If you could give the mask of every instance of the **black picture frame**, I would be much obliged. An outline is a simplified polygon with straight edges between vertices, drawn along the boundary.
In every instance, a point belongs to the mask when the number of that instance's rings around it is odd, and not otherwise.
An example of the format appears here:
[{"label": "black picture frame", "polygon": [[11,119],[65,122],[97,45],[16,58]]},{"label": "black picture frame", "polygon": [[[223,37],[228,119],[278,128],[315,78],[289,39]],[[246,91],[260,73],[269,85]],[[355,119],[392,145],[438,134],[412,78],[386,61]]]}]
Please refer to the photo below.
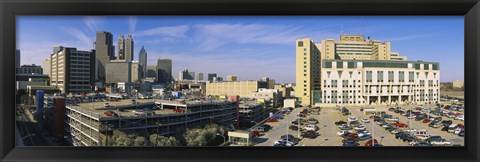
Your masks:
[{"label": "black picture frame", "polygon": [[[480,7],[478,0],[228,0],[206,0],[202,1],[188,0],[108,0],[102,1],[84,0],[0,0],[1,39],[0,50],[0,86],[0,130],[0,152],[2,161],[131,161],[437,161],[457,161],[468,162],[479,161],[479,106],[480,99],[479,92],[479,71]],[[15,147],[14,117],[15,97],[15,72],[14,57],[16,37],[15,33],[16,26],[15,17],[21,15],[463,15],[465,19],[465,90],[465,105],[466,125],[465,147],[424,147],[420,148],[402,147],[375,147],[371,148],[361,147],[356,148],[334,147],[306,147],[284,148],[260,147],[170,147],[166,148],[74,147]]]}]

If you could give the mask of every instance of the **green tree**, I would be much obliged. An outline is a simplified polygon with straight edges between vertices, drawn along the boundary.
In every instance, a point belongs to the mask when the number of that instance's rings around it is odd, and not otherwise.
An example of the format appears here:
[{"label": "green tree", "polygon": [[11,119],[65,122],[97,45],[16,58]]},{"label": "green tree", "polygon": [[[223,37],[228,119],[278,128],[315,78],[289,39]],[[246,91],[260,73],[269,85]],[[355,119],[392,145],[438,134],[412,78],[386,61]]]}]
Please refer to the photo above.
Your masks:
[{"label": "green tree", "polygon": [[179,146],[179,142],[177,141],[175,137],[171,136],[172,137],[158,136],[157,134],[154,134],[150,135],[150,139],[149,137],[152,146]]}]

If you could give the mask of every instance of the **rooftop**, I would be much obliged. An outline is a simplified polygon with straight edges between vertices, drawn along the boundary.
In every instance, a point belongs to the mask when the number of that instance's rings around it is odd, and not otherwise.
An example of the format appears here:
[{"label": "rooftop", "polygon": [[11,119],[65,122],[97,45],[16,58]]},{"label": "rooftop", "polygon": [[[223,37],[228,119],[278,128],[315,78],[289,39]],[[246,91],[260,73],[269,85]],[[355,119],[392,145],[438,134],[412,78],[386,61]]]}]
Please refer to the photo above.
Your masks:
[{"label": "rooftop", "polygon": [[[145,108],[149,108],[150,109],[155,108],[159,108],[151,111],[158,115],[166,115],[179,113],[172,110],[176,108],[183,110],[188,109],[188,107],[200,104],[219,103],[225,102],[228,100],[215,100],[207,101],[193,100],[193,98],[187,99],[167,100],[155,99],[137,99],[137,105],[133,104],[133,99],[124,99],[117,101],[109,101],[93,102],[80,103],[75,106],[70,105],[71,107],[76,108],[80,108],[84,111],[89,111],[86,113],[90,113],[94,116],[103,117],[110,117],[104,114],[107,111],[112,111],[116,113],[121,117],[133,117],[137,116],[132,112],[136,110],[141,110]],[[163,110],[160,109],[161,105],[165,106]],[[122,108],[125,110],[121,111],[117,108]],[[104,106],[106,105],[111,105],[108,107]]]}]

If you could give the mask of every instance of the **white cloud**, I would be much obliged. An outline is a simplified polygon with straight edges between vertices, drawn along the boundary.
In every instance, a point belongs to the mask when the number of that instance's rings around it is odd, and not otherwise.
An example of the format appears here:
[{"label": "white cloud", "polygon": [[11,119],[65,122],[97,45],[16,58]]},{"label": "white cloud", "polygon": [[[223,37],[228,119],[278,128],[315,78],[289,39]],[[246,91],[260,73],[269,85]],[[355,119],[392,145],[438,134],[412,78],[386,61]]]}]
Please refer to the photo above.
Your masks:
[{"label": "white cloud", "polygon": [[102,16],[85,16],[83,20],[85,24],[91,31],[91,32],[96,33],[96,32],[101,30],[106,29],[106,18]]},{"label": "white cloud", "polygon": [[136,33],[135,36],[153,36],[157,35],[175,37],[185,37],[186,31],[187,33],[190,28],[186,25],[182,25],[178,26],[165,26],[149,29],[142,31]]},{"label": "white cloud", "polygon": [[76,45],[78,46],[85,47],[89,47],[89,46],[93,47],[92,45],[94,41],[94,36],[89,36],[84,32],[76,28],[72,27],[62,27],[63,30],[75,38],[80,41],[80,44]]},{"label": "white cloud", "polygon": [[131,16],[128,18],[129,28],[130,33],[134,33],[135,31],[136,25],[138,20],[137,17]]},{"label": "white cloud", "polygon": [[203,24],[201,25],[196,25],[196,29],[198,29],[197,41],[199,42],[200,50],[212,50],[230,43],[246,44],[249,43],[263,44],[280,45],[289,45],[294,44],[295,40],[299,38],[307,36],[298,26],[278,25],[254,24]]},{"label": "white cloud", "polygon": [[53,49],[54,46],[58,46],[73,47],[77,48],[79,50],[85,50],[89,51],[91,47],[87,46],[78,46],[84,43],[77,40],[73,40],[75,41],[66,41],[62,42],[52,41],[25,41],[18,44],[21,52],[21,64],[34,64],[41,65],[43,60],[47,59],[52,53]]}]

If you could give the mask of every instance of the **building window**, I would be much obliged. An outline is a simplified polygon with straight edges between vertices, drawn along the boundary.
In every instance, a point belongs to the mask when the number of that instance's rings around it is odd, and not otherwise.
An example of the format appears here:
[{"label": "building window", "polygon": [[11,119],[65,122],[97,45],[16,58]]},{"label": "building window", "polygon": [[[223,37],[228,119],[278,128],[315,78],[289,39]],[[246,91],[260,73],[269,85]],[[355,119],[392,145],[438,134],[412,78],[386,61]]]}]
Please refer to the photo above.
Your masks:
[{"label": "building window", "polygon": [[297,47],[303,47],[303,41],[299,41],[297,45],[299,46]]}]

